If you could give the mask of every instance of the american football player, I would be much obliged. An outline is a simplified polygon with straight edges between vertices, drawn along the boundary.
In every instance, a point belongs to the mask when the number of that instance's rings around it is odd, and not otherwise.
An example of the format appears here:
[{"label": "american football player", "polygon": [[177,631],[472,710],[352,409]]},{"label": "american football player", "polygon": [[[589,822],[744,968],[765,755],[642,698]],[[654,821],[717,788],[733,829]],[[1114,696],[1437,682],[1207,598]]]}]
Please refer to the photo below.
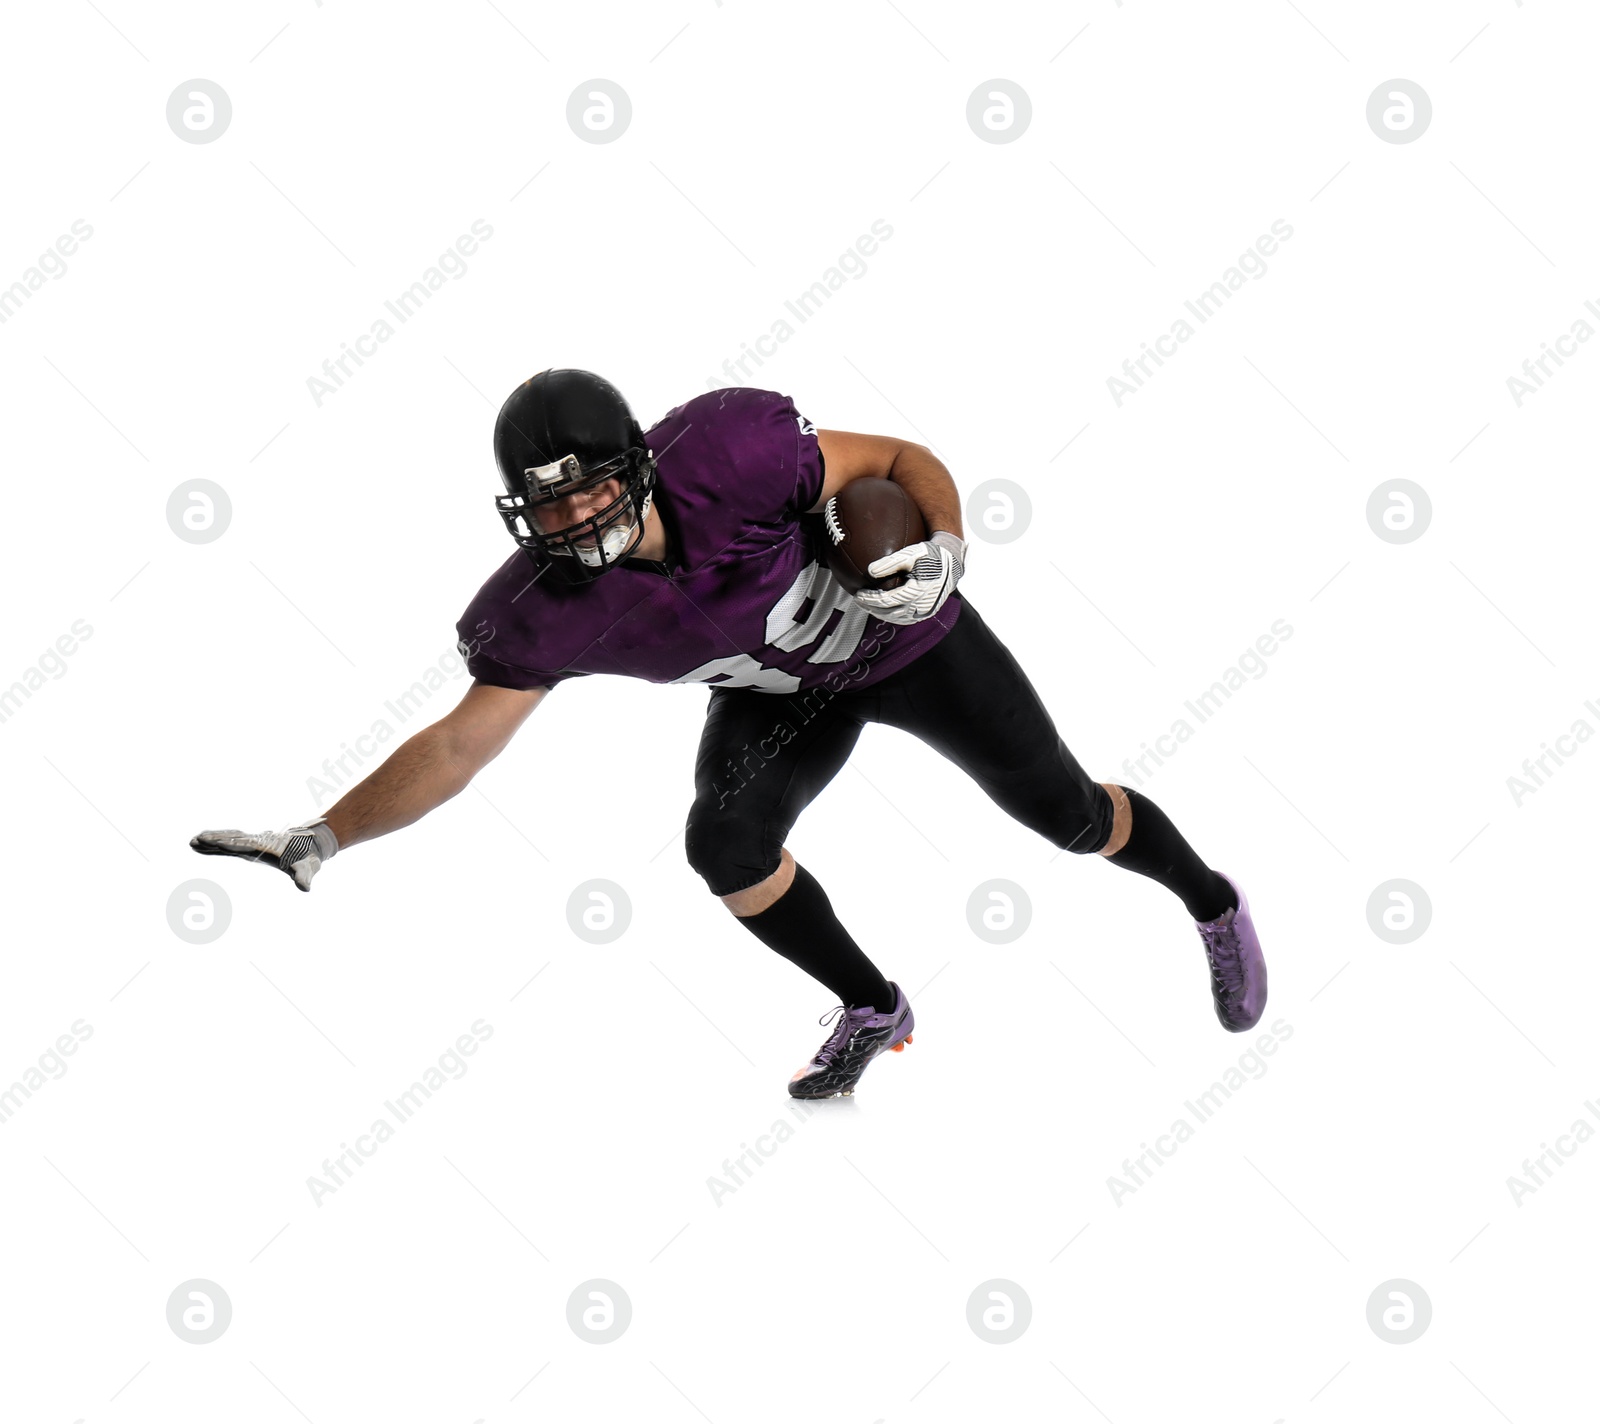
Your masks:
[{"label": "american football player", "polygon": [[[519,385],[500,409],[492,443],[504,490],[495,505],[518,547],[474,596],[456,627],[473,682],[454,711],[412,737],[316,821],[279,832],[202,831],[190,843],[200,853],[250,857],[285,871],[302,891],[333,854],[405,826],[462,790],[561,681],[603,673],[709,688],[685,833],[688,861],[744,928],[838,996],[832,1033],[787,1085],[795,1098],[849,1094],[876,1055],[912,1041],[912,1006],[840,923],[822,886],[784,845],[799,815],[843,766],[867,721],[903,728],[963,769],[1001,809],[1060,848],[1147,876],[1178,896],[1199,930],[1216,1014],[1230,1032],[1254,1028],[1266,1007],[1267,971],[1247,902],[1236,881],[1206,866],[1154,801],[1117,783],[1095,783],[1070,752],[1017,660],[958,589],[966,558],[958,492],[947,468],[922,444],[817,428],[785,396],[762,389],[724,389],[691,398],[644,432],[617,388],[588,371],[552,368]],[[896,480],[921,513],[929,536],[870,564],[873,579],[903,572],[899,586],[846,593],[830,570],[818,525],[830,497],[856,479]]]}]

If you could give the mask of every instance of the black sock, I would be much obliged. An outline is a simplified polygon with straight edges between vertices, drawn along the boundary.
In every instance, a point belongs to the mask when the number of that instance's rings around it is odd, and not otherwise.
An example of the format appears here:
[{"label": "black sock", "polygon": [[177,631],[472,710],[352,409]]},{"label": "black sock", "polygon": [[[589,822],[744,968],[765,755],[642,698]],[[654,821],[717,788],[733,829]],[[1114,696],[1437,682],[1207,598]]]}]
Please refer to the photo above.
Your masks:
[{"label": "black sock", "polygon": [[1190,916],[1199,921],[1214,920],[1237,905],[1237,897],[1225,878],[1205,865],[1161,809],[1147,797],[1123,787],[1132,808],[1132,823],[1128,841],[1119,851],[1105,858],[1112,864],[1152,878],[1181,898]]},{"label": "black sock", "polygon": [[793,883],[779,899],[757,914],[735,918],[770,948],[827,987],[848,1007],[871,1005],[881,1012],[889,1012],[894,1006],[895,992],[837,918],[824,889],[804,867],[796,863]]}]

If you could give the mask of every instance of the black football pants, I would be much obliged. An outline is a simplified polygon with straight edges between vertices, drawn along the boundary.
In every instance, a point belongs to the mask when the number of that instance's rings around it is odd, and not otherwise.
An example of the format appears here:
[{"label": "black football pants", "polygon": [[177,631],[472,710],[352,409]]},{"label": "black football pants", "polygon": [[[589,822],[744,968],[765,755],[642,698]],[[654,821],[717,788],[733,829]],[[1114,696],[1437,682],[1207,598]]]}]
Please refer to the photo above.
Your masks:
[{"label": "black football pants", "polygon": [[966,772],[1001,809],[1060,848],[1084,855],[1098,851],[1110,838],[1113,816],[1112,797],[1089,777],[1059,736],[1051,717],[1025,673],[968,599],[961,596],[962,609],[951,631],[911,663],[874,684],[777,694],[746,688],[712,687],[695,768],[696,795],[685,826],[688,859],[716,896],[728,895],[761,882],[779,868],[783,846],[800,813],[842,768],[868,720],[910,732]]}]

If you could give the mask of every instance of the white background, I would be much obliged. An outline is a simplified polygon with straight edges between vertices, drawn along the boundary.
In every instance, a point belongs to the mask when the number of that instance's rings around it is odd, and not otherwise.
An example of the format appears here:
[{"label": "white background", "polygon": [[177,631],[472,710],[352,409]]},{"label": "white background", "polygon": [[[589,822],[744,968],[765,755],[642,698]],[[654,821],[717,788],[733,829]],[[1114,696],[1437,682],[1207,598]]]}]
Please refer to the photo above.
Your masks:
[{"label": "white background", "polygon": [[[7,907],[0,1083],[22,1076],[77,1019],[93,1034],[3,1125],[5,1417],[23,1420],[971,1420],[1529,1420],[1592,1417],[1595,1144],[1518,1202],[1507,1181],[1600,1097],[1593,1033],[1593,741],[1516,804],[1506,780],[1600,698],[1592,631],[1594,349],[1584,347],[1519,407],[1505,383],[1597,300],[1592,9],[1558,0],[1379,3],[761,4],[104,4],[7,10],[5,285],[81,218],[94,234],[0,329],[8,500],[0,686],[9,686],[81,618],[93,632],[0,727]],[[789,1112],[784,1079],[820,1043],[828,995],[737,927],[682,856],[704,690],[594,677],[560,687],[475,787],[401,835],[342,854],[302,897],[284,879],[187,849],[200,828],[285,826],[323,809],[307,781],[454,646],[454,619],[511,547],[492,509],[491,420],[506,392],[545,365],[590,367],[618,383],[646,426],[714,378],[879,218],[894,236],[748,383],[787,392],[818,425],[926,440],[967,495],[997,476],[1028,490],[1034,521],[1020,540],[991,544],[969,506],[966,593],[1019,657],[1084,765],[1109,780],[1280,618],[1293,636],[1143,787],[1251,897],[1287,1042],[1151,1179],[1118,1201],[1107,1183],[1251,1047],[1214,1020],[1199,941],[1174,898],[1093,858],[1059,857],[913,738],[876,726],[790,840],[863,945],[915,995],[916,1043],[804,1122],[720,1201],[707,1181]],[[306,383],[479,218],[494,236],[396,337],[319,407]],[[1116,404],[1106,382],[1280,218],[1294,236],[1138,393]],[[494,1030],[468,1065],[320,1206],[306,1183],[478,1019]],[[1365,121],[1369,93],[1398,75],[1432,96],[1432,125],[1415,143],[1382,143]],[[628,92],[634,118],[615,143],[581,143],[565,121],[568,95],[597,76]],[[234,117],[215,143],[181,143],[165,122],[168,95],[197,76],[227,91]],[[1028,92],[1034,117],[1014,143],[981,143],[965,120],[969,94],[999,76]],[[164,1312],[174,1287],[200,1277],[226,1289],[233,1323],[213,1344],[178,1339]],[[596,1277],[627,1291],[633,1323],[603,1347],[568,1328],[567,1297]],[[608,947],[572,934],[567,898],[595,877],[623,887],[633,920]],[[971,933],[967,897],[993,878],[1023,887],[1033,921],[1009,946]],[[233,522],[208,545],[169,530],[168,496],[199,477],[228,491]],[[168,896],[195,877],[224,887],[232,924],[204,946],[168,928]],[[1028,1331],[1002,1346],[968,1328],[968,1295],[998,1277],[1032,1300]],[[1372,532],[1368,496],[1397,477],[1428,491],[1432,523],[1406,545]],[[1368,1327],[1368,1296],[1394,1278],[1426,1291],[1432,1326],[1405,1346]],[[1432,923],[1404,946],[1369,928],[1368,897],[1397,877],[1426,890]],[[454,704],[457,679],[405,731]]]}]

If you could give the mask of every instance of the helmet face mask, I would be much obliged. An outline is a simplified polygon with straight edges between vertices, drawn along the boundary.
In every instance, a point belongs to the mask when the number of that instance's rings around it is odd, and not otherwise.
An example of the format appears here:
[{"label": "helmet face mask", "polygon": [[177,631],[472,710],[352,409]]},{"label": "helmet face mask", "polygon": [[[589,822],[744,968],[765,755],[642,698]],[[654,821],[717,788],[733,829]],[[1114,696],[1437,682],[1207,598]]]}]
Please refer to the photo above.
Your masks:
[{"label": "helmet face mask", "polygon": [[[581,471],[576,479],[562,484],[558,492],[539,495],[503,495],[496,498],[497,509],[515,541],[533,556],[544,556],[568,583],[585,583],[597,577],[622,560],[642,540],[645,520],[653,498],[653,467],[649,481],[627,481],[615,497],[582,520],[550,530],[540,522],[539,511],[627,472],[631,462],[613,463],[594,471]],[[530,471],[530,487],[535,479]]]},{"label": "helmet face mask", "polygon": [[[655,461],[643,442],[643,434],[619,392],[607,382],[585,371],[545,371],[517,389],[503,407],[495,429],[495,454],[507,493],[496,498],[496,507],[509,532],[534,563],[569,585],[591,582],[625,559],[643,538],[656,478]],[[615,497],[577,522],[547,530],[539,514],[611,479],[620,480],[621,490]]]}]

